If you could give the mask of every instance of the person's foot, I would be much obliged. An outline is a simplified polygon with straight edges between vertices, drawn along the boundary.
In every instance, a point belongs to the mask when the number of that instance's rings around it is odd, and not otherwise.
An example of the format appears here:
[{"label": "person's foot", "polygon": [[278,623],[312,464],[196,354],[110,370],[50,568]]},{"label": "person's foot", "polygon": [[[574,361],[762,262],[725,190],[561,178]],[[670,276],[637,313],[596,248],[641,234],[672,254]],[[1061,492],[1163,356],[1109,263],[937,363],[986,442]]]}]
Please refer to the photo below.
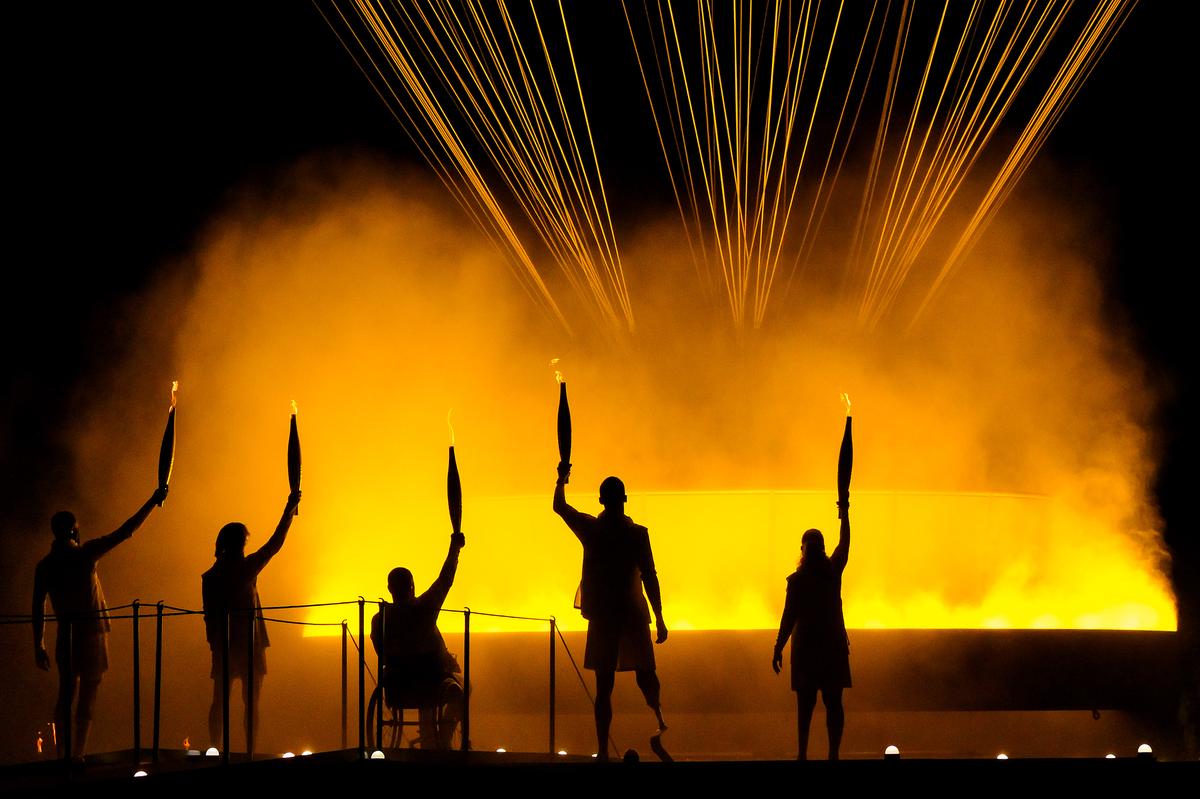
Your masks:
[{"label": "person's foot", "polygon": [[661,740],[662,732],[666,730],[663,726],[657,733],[651,736],[650,741],[650,746],[655,755],[663,762],[673,762],[673,758],[667,751],[663,745]]}]

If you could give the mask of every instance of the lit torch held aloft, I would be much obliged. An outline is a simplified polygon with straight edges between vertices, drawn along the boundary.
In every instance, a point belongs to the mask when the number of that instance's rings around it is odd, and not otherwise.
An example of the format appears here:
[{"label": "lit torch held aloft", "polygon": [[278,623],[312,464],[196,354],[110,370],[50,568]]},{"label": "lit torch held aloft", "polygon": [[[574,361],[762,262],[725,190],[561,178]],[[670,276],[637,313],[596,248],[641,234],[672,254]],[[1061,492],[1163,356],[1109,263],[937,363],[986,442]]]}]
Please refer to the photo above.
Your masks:
[{"label": "lit torch held aloft", "polygon": [[841,397],[846,407],[846,418],[844,431],[839,454],[837,483],[838,489],[839,518],[844,518],[848,506],[849,492],[853,462],[852,421],[850,400],[847,393],[843,393]]},{"label": "lit torch held aloft", "polygon": [[[572,433],[570,410],[568,401],[566,383],[561,372],[555,369],[555,377],[560,387],[557,422],[558,444],[560,456],[560,465],[569,466],[571,457]],[[551,362],[552,367],[558,364],[559,359],[555,358]]]},{"label": "lit torch held aloft", "polygon": [[448,413],[447,420],[450,436],[447,477],[447,499],[449,513],[453,534],[461,534],[462,510],[462,494],[461,483],[455,455],[455,439],[454,430],[450,420],[450,413]]},{"label": "lit torch held aloft", "polygon": [[[291,400],[290,427],[287,454],[287,463],[290,491],[294,494],[300,490],[301,476],[301,453],[297,422],[298,409],[295,400]],[[295,514],[298,515],[298,508]]]},{"label": "lit torch held aloft", "polygon": [[[171,400],[166,424],[161,442],[158,469],[159,488],[167,489],[173,468],[175,444],[175,427],[176,405],[178,386],[178,381],[173,381],[171,389]],[[163,506],[163,501],[159,501],[158,507]]]}]

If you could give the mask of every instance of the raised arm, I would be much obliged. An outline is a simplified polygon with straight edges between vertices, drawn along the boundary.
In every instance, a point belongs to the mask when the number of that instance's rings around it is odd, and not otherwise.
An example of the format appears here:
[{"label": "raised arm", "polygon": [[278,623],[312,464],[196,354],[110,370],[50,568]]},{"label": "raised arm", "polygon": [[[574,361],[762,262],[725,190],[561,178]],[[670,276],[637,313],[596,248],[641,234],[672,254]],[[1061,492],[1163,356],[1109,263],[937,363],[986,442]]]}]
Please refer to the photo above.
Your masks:
[{"label": "raised arm", "polygon": [[160,504],[166,497],[169,490],[165,487],[160,487],[155,490],[147,501],[128,519],[120,527],[108,534],[88,541],[81,545],[82,550],[88,555],[94,558],[99,558],[106,554],[119,544],[129,539],[138,528],[146,521],[152,510]]},{"label": "raised arm", "polygon": [[558,468],[558,476],[554,494],[553,509],[583,543],[585,533],[588,529],[588,520],[592,518],[588,515],[577,510],[568,504],[565,497],[565,485],[569,476],[571,465],[559,463]]},{"label": "raised arm", "polygon": [[253,559],[252,567],[257,571],[262,569],[281,549],[285,541],[293,518],[296,514],[301,497],[301,490],[296,490],[289,495],[280,520],[273,534],[261,548],[247,558],[248,562]]},{"label": "raised arm", "polygon": [[830,559],[841,568],[845,568],[848,561],[850,539],[849,501],[838,502],[840,513],[839,539]]},{"label": "raised arm", "polygon": [[554,493],[553,504],[553,509],[555,513],[566,519],[573,513],[578,512],[567,503],[565,496],[565,485],[568,479],[570,471],[570,464],[566,464],[560,463],[557,468],[558,472],[558,476]]},{"label": "raised arm", "polygon": [[44,644],[45,610],[45,602],[48,591],[41,565],[35,571],[32,610],[34,648],[36,665],[43,670],[49,670],[50,660]]},{"label": "raised arm", "polygon": [[465,545],[465,536],[461,533],[455,533],[451,535],[449,549],[439,575],[427,591],[421,596],[420,600],[423,604],[427,602],[434,608],[441,608],[453,584],[456,573],[460,551]]}]

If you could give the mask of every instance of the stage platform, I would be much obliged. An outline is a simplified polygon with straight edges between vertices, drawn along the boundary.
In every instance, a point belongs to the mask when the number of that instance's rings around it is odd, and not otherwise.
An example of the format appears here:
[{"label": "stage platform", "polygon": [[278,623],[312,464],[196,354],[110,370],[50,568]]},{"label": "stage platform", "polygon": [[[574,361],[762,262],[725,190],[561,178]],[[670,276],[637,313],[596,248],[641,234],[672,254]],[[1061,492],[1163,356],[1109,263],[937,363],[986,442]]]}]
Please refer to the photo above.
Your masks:
[{"label": "stage platform", "polygon": [[[161,752],[159,764],[137,763],[130,752],[99,754],[67,773],[60,762],[46,761],[0,768],[0,793],[7,795],[81,795],[111,791],[124,796],[234,795],[311,795],[314,790],[372,795],[388,792],[475,791],[505,794],[566,796],[684,791],[701,795],[717,791],[775,791],[786,788],[894,792],[911,790],[926,795],[1050,790],[1068,784],[1072,793],[1165,790],[1198,783],[1200,762],[1162,762],[1147,757],[1048,759],[848,759],[837,762],[753,761],[599,762],[589,757],[529,753],[388,751],[383,759],[368,759],[355,749],[286,758],[265,755],[248,762],[235,756],[227,766],[214,757],[188,756],[182,751]],[[146,776],[134,777],[138,769],[148,772]]]}]

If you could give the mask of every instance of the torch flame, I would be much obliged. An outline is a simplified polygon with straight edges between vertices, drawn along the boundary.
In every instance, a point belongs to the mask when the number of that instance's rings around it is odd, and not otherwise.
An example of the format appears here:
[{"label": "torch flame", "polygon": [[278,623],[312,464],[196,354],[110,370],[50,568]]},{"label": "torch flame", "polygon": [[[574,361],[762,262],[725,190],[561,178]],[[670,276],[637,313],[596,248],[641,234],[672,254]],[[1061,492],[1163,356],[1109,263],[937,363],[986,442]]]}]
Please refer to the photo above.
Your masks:
[{"label": "torch flame", "polygon": [[[562,372],[557,369],[556,368],[554,372],[555,376],[556,382],[562,384],[564,380]],[[551,359],[549,364],[552,368],[556,366],[560,361],[558,357]]]},{"label": "torch flame", "polygon": [[172,381],[171,388],[171,406],[173,409],[176,405],[176,395],[178,390],[179,382],[176,380]]},{"label": "torch flame", "polygon": [[455,434],[451,419],[453,408],[450,408],[447,414],[446,421],[449,429],[450,437],[450,446],[455,446]]},{"label": "torch flame", "polygon": [[851,415],[851,403],[848,394],[843,392],[840,396],[841,400],[845,404],[847,417]]},{"label": "torch flame", "polygon": [[296,415],[298,412],[297,402],[293,399],[291,402],[291,411],[292,415]]}]

